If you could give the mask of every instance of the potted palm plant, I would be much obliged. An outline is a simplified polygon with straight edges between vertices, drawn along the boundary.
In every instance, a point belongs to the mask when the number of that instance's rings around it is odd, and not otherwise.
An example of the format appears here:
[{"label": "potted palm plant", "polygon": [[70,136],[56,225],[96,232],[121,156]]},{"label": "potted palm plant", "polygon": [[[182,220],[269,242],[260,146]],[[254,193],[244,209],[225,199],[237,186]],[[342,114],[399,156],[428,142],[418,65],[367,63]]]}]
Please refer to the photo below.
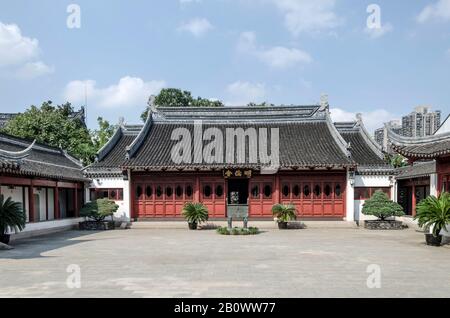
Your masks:
[{"label": "potted palm plant", "polygon": [[296,207],[292,204],[275,204],[272,208],[272,212],[273,214],[276,218],[278,225],[279,229],[287,229],[288,222],[291,221],[296,220],[297,216],[297,211]]},{"label": "potted palm plant", "polygon": [[425,233],[426,241],[427,245],[434,246],[440,246],[442,241],[441,231],[443,230],[447,231],[447,227],[450,223],[450,193],[444,192],[439,195],[439,197],[429,196],[417,205],[415,219],[418,220],[418,225],[421,227],[425,227],[429,233]]},{"label": "potted palm plant", "polygon": [[197,229],[198,222],[199,223],[206,222],[208,219],[208,210],[206,206],[201,203],[197,202],[188,202],[183,206],[182,215],[184,216],[188,223],[189,229],[193,230]]},{"label": "potted palm plant", "polygon": [[5,201],[3,195],[0,195],[0,243],[8,244],[10,240],[10,236],[9,232],[13,231],[16,233],[23,230],[25,228],[26,220],[26,216],[22,208],[20,203],[13,201],[9,196]]}]

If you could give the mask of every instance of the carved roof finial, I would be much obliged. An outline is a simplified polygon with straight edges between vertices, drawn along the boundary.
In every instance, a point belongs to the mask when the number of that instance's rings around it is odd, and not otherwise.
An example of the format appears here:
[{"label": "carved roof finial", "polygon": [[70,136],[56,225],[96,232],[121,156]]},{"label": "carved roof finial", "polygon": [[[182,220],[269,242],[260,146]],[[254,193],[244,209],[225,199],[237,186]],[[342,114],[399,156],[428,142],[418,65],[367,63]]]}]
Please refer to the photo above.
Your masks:
[{"label": "carved roof finial", "polygon": [[328,95],[329,94],[322,93],[320,99],[320,110],[322,111],[329,108]]},{"label": "carved roof finial", "polygon": [[154,95],[150,95],[149,100],[148,98],[148,103],[147,103],[149,108],[151,111],[152,112],[157,112],[156,106],[155,103],[156,96]]}]

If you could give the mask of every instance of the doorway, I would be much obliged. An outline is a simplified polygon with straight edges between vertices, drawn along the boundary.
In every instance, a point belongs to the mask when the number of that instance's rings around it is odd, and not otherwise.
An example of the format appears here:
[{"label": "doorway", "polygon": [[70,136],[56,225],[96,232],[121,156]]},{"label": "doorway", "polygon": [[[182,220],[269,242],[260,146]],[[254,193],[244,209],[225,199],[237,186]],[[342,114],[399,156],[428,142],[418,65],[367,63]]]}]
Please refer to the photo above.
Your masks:
[{"label": "doorway", "polygon": [[230,179],[229,178],[228,183],[227,204],[235,204],[246,205],[248,204],[249,192],[249,180],[247,179]]}]

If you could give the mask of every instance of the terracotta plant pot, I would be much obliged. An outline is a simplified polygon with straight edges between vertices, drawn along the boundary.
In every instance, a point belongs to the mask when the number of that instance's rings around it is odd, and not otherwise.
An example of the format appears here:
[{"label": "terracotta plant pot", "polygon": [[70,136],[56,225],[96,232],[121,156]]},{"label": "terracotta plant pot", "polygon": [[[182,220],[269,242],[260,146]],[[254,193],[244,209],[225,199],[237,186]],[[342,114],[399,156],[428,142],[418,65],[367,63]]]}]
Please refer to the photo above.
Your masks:
[{"label": "terracotta plant pot", "polygon": [[278,222],[278,228],[281,229],[287,229],[288,227],[288,223],[286,222]]},{"label": "terracotta plant pot", "polygon": [[439,235],[435,237],[433,234],[425,234],[426,241],[427,245],[432,246],[441,246],[442,240],[442,235]]},{"label": "terracotta plant pot", "polygon": [[0,242],[5,244],[8,245],[10,241],[10,235],[8,234],[4,234],[0,235]]},{"label": "terracotta plant pot", "polygon": [[188,223],[189,229],[192,230],[196,230],[197,228],[197,223]]}]

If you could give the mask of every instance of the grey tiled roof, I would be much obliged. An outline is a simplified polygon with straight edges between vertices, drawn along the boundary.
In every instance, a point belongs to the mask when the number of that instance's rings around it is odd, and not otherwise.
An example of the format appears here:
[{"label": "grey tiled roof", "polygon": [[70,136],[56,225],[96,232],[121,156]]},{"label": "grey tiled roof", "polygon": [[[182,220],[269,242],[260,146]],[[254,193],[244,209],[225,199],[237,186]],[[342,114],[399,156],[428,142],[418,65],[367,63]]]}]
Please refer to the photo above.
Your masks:
[{"label": "grey tiled roof", "polygon": [[384,156],[379,147],[368,134],[361,121],[356,121],[352,122],[337,122],[335,125],[339,132],[348,144],[353,159],[358,165],[357,170],[361,172],[366,171],[374,172],[376,171],[388,173],[393,172],[393,167],[385,162]]},{"label": "grey tiled roof", "polygon": [[[341,150],[329,129],[326,122],[318,121],[316,122],[291,122],[269,123],[243,123],[239,124],[227,123],[206,124],[202,125],[203,131],[211,127],[218,128],[225,137],[227,128],[241,128],[245,129],[254,128],[258,131],[259,128],[268,128],[268,140],[270,140],[270,128],[279,128],[280,167],[334,167],[353,166],[354,164]],[[226,164],[224,152],[222,163],[187,163],[175,164],[171,158],[171,151],[177,142],[170,139],[172,132],[178,128],[187,128],[193,137],[193,124],[186,123],[156,122],[152,124],[148,134],[139,149],[134,156],[123,164],[124,167],[157,168],[190,168],[194,167],[205,168],[220,168],[236,166],[260,167],[261,163],[250,163],[248,156],[248,147],[247,145],[246,164]],[[195,151],[199,151],[199,147],[195,147]],[[210,142],[205,140],[204,145]]]},{"label": "grey tiled roof", "polygon": [[[69,180],[75,180],[84,181],[85,179],[81,171],[81,164],[76,160],[60,149],[40,144],[33,143],[27,140],[11,136],[4,134],[0,134],[0,162],[13,162],[15,166],[13,170],[1,163],[1,171],[11,173],[29,176],[38,176],[42,177]],[[16,156],[20,153],[20,157]]]},{"label": "grey tiled roof", "polygon": [[97,155],[97,161],[84,169],[85,176],[93,177],[99,175],[116,175],[121,174],[121,165],[125,162],[127,148],[133,141],[141,130],[144,125],[126,125],[118,128],[113,137],[108,142],[99,152]]},{"label": "grey tiled roof", "polygon": [[388,131],[388,135],[391,146],[393,150],[408,158],[419,159],[433,159],[450,155],[450,133],[447,133],[417,138],[399,136],[391,131]]},{"label": "grey tiled roof", "polygon": [[398,180],[405,179],[430,176],[431,174],[436,173],[436,162],[434,161],[429,161],[425,162],[419,162],[415,163],[412,165],[404,166],[406,167],[397,168],[397,177],[396,177]]}]

